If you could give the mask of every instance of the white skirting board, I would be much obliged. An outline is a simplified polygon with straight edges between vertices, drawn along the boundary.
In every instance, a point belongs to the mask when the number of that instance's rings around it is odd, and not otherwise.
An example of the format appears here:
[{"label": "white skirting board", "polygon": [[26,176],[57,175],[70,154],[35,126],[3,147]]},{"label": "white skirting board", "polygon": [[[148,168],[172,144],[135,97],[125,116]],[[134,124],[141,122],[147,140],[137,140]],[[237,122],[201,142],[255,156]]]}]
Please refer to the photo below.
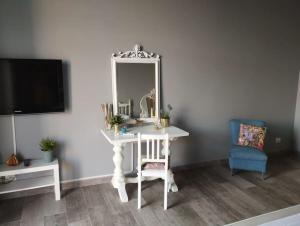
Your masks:
[{"label": "white skirting board", "polygon": [[[113,174],[106,174],[108,175],[103,175],[87,177],[80,178],[76,179],[66,180],[61,181],[62,188],[63,190],[68,189],[79,187],[82,187],[92,185],[107,183],[110,183],[112,178]],[[126,171],[125,174],[132,174],[132,172],[130,171]]]},{"label": "white skirting board", "polygon": [[104,175],[96,176],[81,178],[76,179],[68,180],[61,181],[61,185],[63,190],[68,189],[86,186],[99,184],[106,183],[110,182],[113,174],[107,174],[109,175]]}]

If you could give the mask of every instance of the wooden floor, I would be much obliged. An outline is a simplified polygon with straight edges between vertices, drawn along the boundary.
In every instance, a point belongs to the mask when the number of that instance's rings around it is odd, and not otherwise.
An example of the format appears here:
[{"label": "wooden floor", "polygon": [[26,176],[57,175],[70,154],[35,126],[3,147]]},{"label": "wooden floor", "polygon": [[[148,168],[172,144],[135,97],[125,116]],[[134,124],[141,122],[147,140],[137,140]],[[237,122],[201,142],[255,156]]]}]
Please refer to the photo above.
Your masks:
[{"label": "wooden floor", "polygon": [[58,202],[54,202],[54,194],[50,193],[21,198],[0,200],[0,225],[26,225],[30,226],[41,225],[124,225],[155,225],[178,225],[182,226],[193,225],[222,225],[283,208],[295,205],[300,203],[300,161],[292,157],[274,159],[270,161],[269,177],[263,182],[259,173],[241,172],[232,177],[226,165],[210,166],[178,172],[175,179],[181,191],[175,193],[169,193],[169,207],[168,211],[163,211],[163,183],[159,180],[143,184],[143,208],[138,212],[136,197],[137,193],[135,183],[127,186],[130,201],[124,204],[120,203],[117,193],[110,184],[104,184],[74,189],[65,191],[62,200]]}]

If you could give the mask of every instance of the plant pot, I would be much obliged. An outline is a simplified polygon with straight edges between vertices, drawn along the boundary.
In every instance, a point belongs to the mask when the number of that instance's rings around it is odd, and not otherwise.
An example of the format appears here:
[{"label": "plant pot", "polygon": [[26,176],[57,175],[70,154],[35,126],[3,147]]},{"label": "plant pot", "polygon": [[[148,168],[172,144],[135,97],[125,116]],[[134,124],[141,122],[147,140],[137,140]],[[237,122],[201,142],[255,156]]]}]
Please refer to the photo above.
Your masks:
[{"label": "plant pot", "polygon": [[42,151],[43,153],[43,158],[44,162],[49,163],[53,161],[54,160],[53,151]]},{"label": "plant pot", "polygon": [[120,131],[120,127],[119,124],[115,124],[114,127],[114,131],[115,135],[118,135]]},{"label": "plant pot", "polygon": [[160,121],[162,127],[165,128],[170,126],[170,119],[168,118],[161,118]]}]

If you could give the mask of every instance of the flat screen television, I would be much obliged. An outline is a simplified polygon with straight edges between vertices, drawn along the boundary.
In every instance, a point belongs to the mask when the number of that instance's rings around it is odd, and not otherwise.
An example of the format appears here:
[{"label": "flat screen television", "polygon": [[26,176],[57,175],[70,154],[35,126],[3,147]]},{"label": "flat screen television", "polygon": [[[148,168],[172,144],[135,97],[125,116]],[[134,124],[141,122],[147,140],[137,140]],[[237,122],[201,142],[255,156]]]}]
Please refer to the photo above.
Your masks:
[{"label": "flat screen television", "polygon": [[57,112],[63,112],[65,108],[64,105],[64,91],[63,84],[62,61],[58,60],[25,59],[0,59],[0,115],[21,114]]}]

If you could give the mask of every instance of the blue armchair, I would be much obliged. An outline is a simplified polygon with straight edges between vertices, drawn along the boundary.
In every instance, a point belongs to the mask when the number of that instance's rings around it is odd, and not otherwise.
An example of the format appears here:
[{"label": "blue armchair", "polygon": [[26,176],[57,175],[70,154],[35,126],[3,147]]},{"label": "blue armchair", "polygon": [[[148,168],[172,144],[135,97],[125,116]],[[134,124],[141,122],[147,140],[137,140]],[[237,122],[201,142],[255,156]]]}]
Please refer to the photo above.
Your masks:
[{"label": "blue armchair", "polygon": [[233,119],[229,122],[231,133],[231,140],[232,146],[229,152],[229,165],[233,176],[234,170],[239,169],[253,171],[257,171],[262,173],[262,177],[264,180],[264,174],[266,173],[267,163],[268,158],[265,152],[259,150],[255,148],[243,146],[238,145],[239,132],[241,123],[246,124],[257,126],[266,126],[265,122],[257,120],[247,120]]}]

